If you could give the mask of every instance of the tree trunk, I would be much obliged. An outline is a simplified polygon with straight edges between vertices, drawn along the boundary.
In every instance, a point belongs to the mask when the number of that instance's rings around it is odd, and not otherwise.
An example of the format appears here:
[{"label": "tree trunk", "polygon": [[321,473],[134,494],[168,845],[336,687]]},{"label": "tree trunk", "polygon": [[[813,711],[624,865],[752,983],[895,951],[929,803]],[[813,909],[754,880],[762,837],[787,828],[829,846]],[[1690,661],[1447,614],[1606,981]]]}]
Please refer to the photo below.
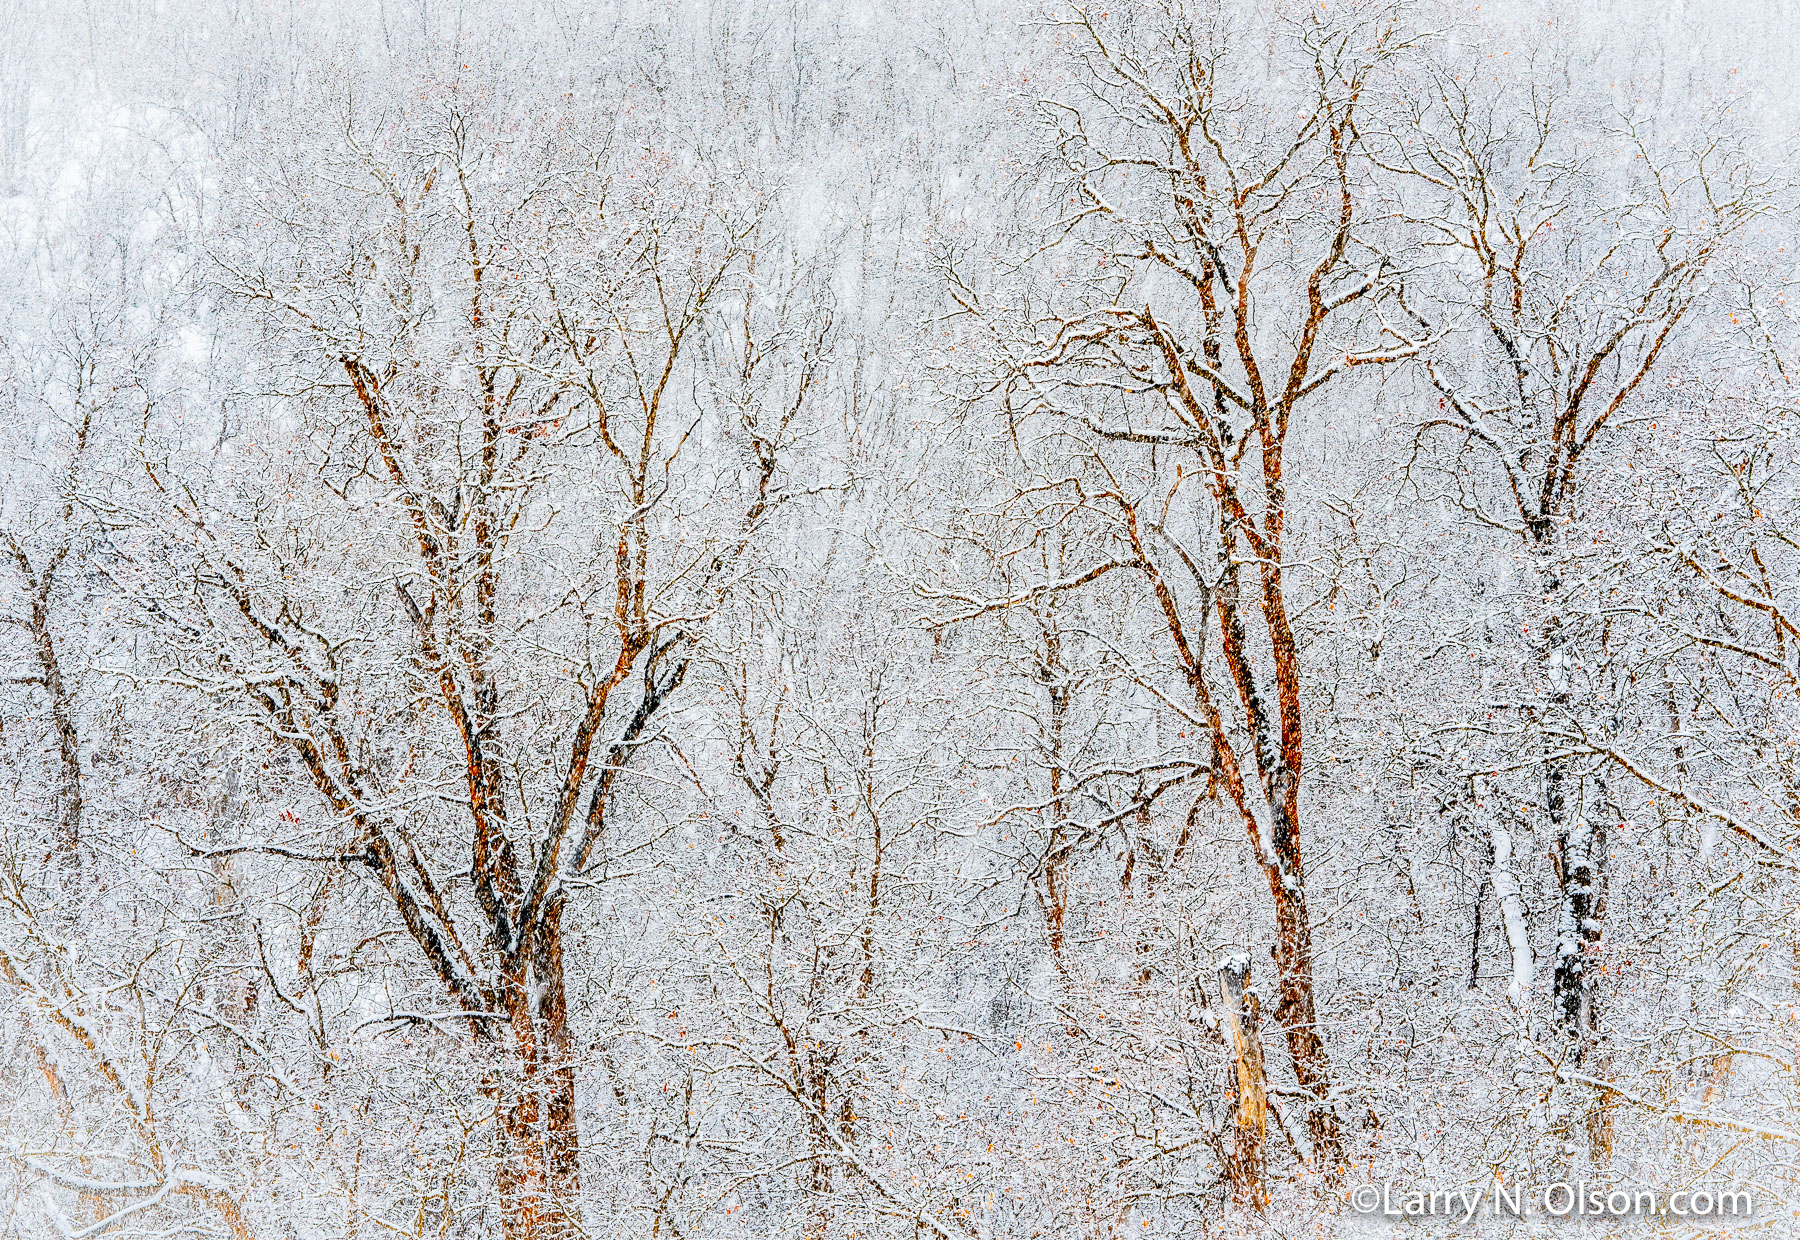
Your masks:
[{"label": "tree trunk", "polygon": [[810,1203],[806,1240],[823,1240],[831,1226],[832,1163],[828,1113],[829,1065],[824,1054],[814,1047],[805,1055],[804,1089],[809,1102],[808,1119],[810,1153],[805,1178]]},{"label": "tree trunk", "polygon": [[[1555,840],[1555,872],[1558,894],[1552,1005],[1554,1023],[1569,1040],[1576,1068],[1599,1033],[1599,1006],[1592,967],[1603,929],[1603,842],[1600,831],[1582,804],[1579,774],[1571,775],[1568,763],[1545,754],[1543,774],[1544,809]],[[1539,652],[1542,673],[1548,685],[1548,704],[1554,713],[1566,712],[1572,699],[1570,636],[1563,623],[1563,583],[1554,556],[1554,534],[1545,534],[1538,538],[1538,552],[1547,558],[1539,570],[1546,606]]]},{"label": "tree trunk", "polygon": [[[1553,857],[1557,891],[1552,998],[1552,1024],[1568,1041],[1568,1066],[1586,1072],[1600,1037],[1600,1001],[1596,964],[1604,923],[1604,841],[1602,828],[1587,811],[1579,773],[1571,772],[1569,763],[1545,753],[1543,769],[1544,808],[1555,840]],[[1566,713],[1573,698],[1570,676],[1575,669],[1570,634],[1563,621],[1563,580],[1555,558],[1555,535],[1546,528],[1534,529],[1538,553],[1545,557],[1539,571],[1546,605],[1539,654],[1551,711]],[[1584,1089],[1580,1127],[1585,1130],[1591,1155],[1598,1164],[1610,1156],[1612,1137],[1608,1100],[1597,1091]],[[1564,1139],[1574,1139],[1577,1129],[1572,1119],[1562,1127]]]},{"label": "tree trunk", "polygon": [[1275,1016],[1282,1027],[1298,1085],[1315,1099],[1309,1110],[1307,1124],[1312,1145],[1322,1167],[1333,1173],[1341,1159],[1341,1135],[1337,1116],[1331,1105],[1331,1074],[1328,1054],[1319,1030],[1314,1000],[1313,955],[1309,917],[1297,848],[1285,860],[1294,879],[1292,887],[1272,880],[1271,887],[1275,905],[1277,935],[1274,953],[1279,991]]},{"label": "tree trunk", "polygon": [[49,700],[51,723],[58,745],[60,775],[56,799],[57,849],[68,860],[77,858],[84,800],[73,698],[65,682],[49,615],[49,601],[57,571],[69,551],[66,544],[53,553],[41,570],[35,571],[23,547],[9,537],[0,534],[25,582],[30,608],[29,616],[11,620],[28,631],[39,671],[24,682],[38,684]]},{"label": "tree trunk", "polygon": [[1558,913],[1553,999],[1554,1018],[1564,1035],[1570,1039],[1576,1067],[1599,1033],[1599,1009],[1596,978],[1591,969],[1603,929],[1603,873],[1600,831],[1586,815],[1567,806],[1565,764],[1551,761],[1545,772],[1546,807],[1556,838]]},{"label": "tree trunk", "polygon": [[568,1042],[560,920],[561,901],[552,906],[506,985],[518,1075],[501,1122],[502,1161],[498,1181],[505,1240],[566,1240],[579,1234],[573,1216],[579,1207],[579,1135],[575,1106],[575,1075]]},{"label": "tree trunk", "polygon": [[1064,757],[1063,737],[1069,694],[1061,657],[1060,633],[1051,622],[1045,627],[1045,642],[1037,670],[1039,681],[1045,688],[1049,700],[1050,716],[1047,737],[1051,825],[1043,863],[1041,899],[1049,944],[1056,967],[1066,977],[1066,966],[1063,957],[1068,900],[1069,867],[1073,846],[1067,837],[1066,820],[1069,812],[1063,795]]},{"label": "tree trunk", "polygon": [[1226,1166],[1235,1198],[1258,1206],[1267,1201],[1265,1150],[1269,1109],[1264,1058],[1259,1038],[1260,1009],[1254,994],[1246,990],[1251,968],[1249,955],[1241,953],[1221,961],[1218,968],[1225,1038],[1234,1060],[1233,1144]]},{"label": "tree trunk", "polygon": [[[1263,566],[1260,605],[1275,662],[1274,711],[1249,652],[1235,566],[1228,559],[1211,603],[1220,633],[1220,653],[1227,667],[1249,737],[1249,764],[1234,743],[1173,593],[1145,551],[1134,515],[1127,529],[1162,610],[1198,708],[1210,732],[1215,761],[1271,890],[1276,922],[1275,960],[1279,993],[1275,1017],[1281,1023],[1298,1084],[1311,1098],[1307,1123],[1312,1148],[1321,1168],[1334,1180],[1342,1168],[1342,1139],[1333,1104],[1329,1057],[1320,1033],[1314,1004],[1313,953],[1302,856],[1298,798],[1303,749],[1298,653],[1282,597],[1278,566]],[[1220,528],[1220,546],[1230,549],[1236,536],[1229,527]],[[1279,542],[1269,537],[1256,550],[1278,556]]]},{"label": "tree trunk", "polygon": [[543,1032],[543,1052],[547,1079],[547,1139],[549,1162],[549,1184],[553,1198],[562,1208],[577,1209],[580,1197],[579,1160],[580,1145],[575,1093],[576,1079],[568,1028],[561,934],[562,901],[552,905],[537,939],[535,969],[539,988],[538,1019]]}]

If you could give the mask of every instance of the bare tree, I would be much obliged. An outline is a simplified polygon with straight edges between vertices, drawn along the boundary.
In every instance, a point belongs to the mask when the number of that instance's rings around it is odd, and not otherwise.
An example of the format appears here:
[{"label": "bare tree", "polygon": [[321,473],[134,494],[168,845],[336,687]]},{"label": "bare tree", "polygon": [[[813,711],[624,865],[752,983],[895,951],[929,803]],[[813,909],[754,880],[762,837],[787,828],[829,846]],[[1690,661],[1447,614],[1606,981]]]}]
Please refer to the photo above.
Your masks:
[{"label": "bare tree", "polygon": [[[85,592],[79,544],[85,529],[77,517],[77,501],[97,422],[124,414],[134,402],[141,407],[144,379],[155,358],[156,332],[133,327],[126,319],[133,299],[150,295],[126,247],[69,246],[69,239],[50,232],[20,256],[28,261],[15,272],[23,286],[42,281],[44,303],[13,307],[14,320],[0,337],[7,373],[6,397],[13,431],[23,439],[34,425],[44,428],[31,438],[54,458],[37,480],[20,477],[0,519],[0,559],[12,586],[0,622],[15,632],[26,671],[11,671],[0,682],[25,687],[46,704],[59,768],[55,791],[56,849],[71,860],[78,855],[84,801],[76,675],[71,665],[73,638],[55,612]],[[42,316],[34,319],[20,312],[29,308]],[[111,204],[89,205],[97,213]]]},{"label": "bare tree", "polygon": [[[363,871],[380,887],[449,1005],[432,1023],[459,1026],[489,1062],[481,1086],[498,1108],[501,1202],[509,1237],[569,1235],[579,1203],[579,1126],[563,950],[569,880],[592,866],[635,755],[657,742],[662,711],[685,679],[696,641],[743,568],[762,516],[780,501],[780,462],[792,419],[713,417],[687,399],[702,337],[726,303],[755,298],[749,267],[757,204],[652,159],[620,160],[607,133],[551,109],[540,124],[520,131],[450,92],[389,118],[353,105],[298,116],[293,147],[248,165],[235,240],[217,252],[220,287],[273,354],[266,395],[228,405],[218,441],[269,463],[267,475],[171,451],[142,458],[154,504],[112,510],[119,579],[163,644],[164,676],[232,704],[293,758],[329,814],[301,838],[194,844],[212,858],[251,853]],[[816,338],[753,342],[757,349],[819,348]],[[294,157],[333,168],[326,193]]]},{"label": "bare tree", "polygon": [[[1435,68],[1414,100],[1408,140],[1383,157],[1427,187],[1419,223],[1458,284],[1443,302],[1414,285],[1406,302],[1420,328],[1439,331],[1446,339],[1422,364],[1437,404],[1420,433],[1451,451],[1454,501],[1470,519],[1515,536],[1528,557],[1537,596],[1520,616],[1530,637],[1533,691],[1542,695],[1524,725],[1540,737],[1543,813],[1553,835],[1558,896],[1551,991],[1553,1021],[1581,1054],[1601,1028],[1594,961],[1605,919],[1604,791],[1553,738],[1590,708],[1575,683],[1595,677],[1607,659],[1570,596],[1579,553],[1570,527],[1582,513],[1583,481],[1654,394],[1649,378],[1663,369],[1723,250],[1764,207],[1759,186],[1727,139],[1713,135],[1692,151],[1657,142],[1651,125],[1620,116],[1614,134],[1628,191],[1618,196],[1585,147],[1589,124],[1545,82],[1477,93],[1461,75]],[[1495,835],[1495,890],[1511,891],[1510,840]],[[1530,959],[1510,908],[1505,919],[1515,958]]]},{"label": "bare tree", "polygon": [[[1283,65],[1298,85],[1284,87],[1241,59],[1229,18],[1170,5],[1110,19],[1078,9],[1061,22],[1091,101],[1042,105],[1057,138],[1054,186],[1071,204],[1061,224],[1077,245],[1051,251],[1053,288],[1027,311],[1035,336],[1001,343],[1011,364],[1004,390],[1011,415],[1055,414],[1070,460],[1068,476],[1047,479],[1028,495],[1047,521],[1096,520],[1111,532],[1113,556],[1036,585],[1017,600],[1083,587],[1115,574],[1138,577],[1154,599],[1185,697],[1147,684],[1211,743],[1184,778],[1214,772],[1265,873],[1275,914],[1276,1018],[1309,1109],[1310,1154],[1330,1171],[1342,1156],[1329,1056],[1319,1027],[1302,840],[1305,715],[1302,655],[1289,612],[1287,449],[1304,410],[1357,369],[1410,357],[1418,346],[1370,312],[1389,286],[1365,216],[1372,191],[1362,133],[1372,85],[1404,45],[1393,14],[1381,8],[1308,16],[1281,30]],[[966,282],[956,293],[966,311],[997,317]]]},{"label": "bare tree", "polygon": [[1778,43],[1741,14],[1482,6],[1435,33],[1398,1],[1157,0],[1034,11],[1027,5],[394,4],[0,1],[0,831],[0,1237],[158,1235],[870,1240],[1311,1234],[1357,1183],[1750,1185],[1767,1228],[1792,1194],[1800,1112],[1789,1046],[1800,984],[1794,929],[1800,792],[1793,269]]}]

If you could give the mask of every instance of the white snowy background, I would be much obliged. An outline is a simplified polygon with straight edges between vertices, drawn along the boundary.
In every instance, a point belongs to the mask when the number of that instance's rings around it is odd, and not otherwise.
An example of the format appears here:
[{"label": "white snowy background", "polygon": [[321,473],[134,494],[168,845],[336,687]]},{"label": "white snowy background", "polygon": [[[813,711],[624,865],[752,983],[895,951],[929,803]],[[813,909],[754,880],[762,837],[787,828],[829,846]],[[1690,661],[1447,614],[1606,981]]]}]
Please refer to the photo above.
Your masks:
[{"label": "white snowy background", "polygon": [[[1770,1237],[1800,1216],[1800,405],[1800,163],[1794,4],[1091,0],[1083,5],[345,0],[0,0],[0,1237],[1191,1237],[1372,1235],[1343,1201],[1358,1184],[1748,1186]],[[1407,1223],[1415,1235],[1643,1234],[1647,1222],[1520,1223]]]}]

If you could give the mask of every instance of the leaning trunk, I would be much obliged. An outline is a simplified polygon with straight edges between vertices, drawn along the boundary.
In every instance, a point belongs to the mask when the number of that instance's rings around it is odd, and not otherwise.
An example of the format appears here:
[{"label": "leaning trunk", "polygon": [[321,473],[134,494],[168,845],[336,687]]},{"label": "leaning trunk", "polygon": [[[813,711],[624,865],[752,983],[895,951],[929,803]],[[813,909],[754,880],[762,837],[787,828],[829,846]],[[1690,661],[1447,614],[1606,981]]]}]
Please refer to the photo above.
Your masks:
[{"label": "leaning trunk", "polygon": [[1332,1107],[1330,1066],[1314,1004],[1313,952],[1296,815],[1290,794],[1275,805],[1275,850],[1282,864],[1281,871],[1268,873],[1276,914],[1276,939],[1274,954],[1279,988],[1276,1015],[1284,1033],[1298,1086],[1311,1097],[1307,1126],[1312,1147],[1321,1167],[1333,1174],[1341,1161],[1341,1134],[1337,1116]]},{"label": "leaning trunk", "polygon": [[63,678],[61,664],[49,617],[49,599],[57,570],[67,553],[66,547],[56,553],[42,571],[33,576],[24,552],[15,548],[15,556],[27,579],[31,608],[28,626],[39,667],[38,680],[49,700],[51,723],[57,739],[60,770],[57,797],[58,849],[68,860],[78,857],[83,799],[79,751],[73,699]]},{"label": "leaning trunk", "polygon": [[[1233,777],[1234,793],[1270,887],[1276,922],[1275,959],[1278,989],[1276,1017],[1283,1030],[1298,1086],[1309,1096],[1307,1127],[1312,1148],[1321,1169],[1334,1178],[1341,1170],[1342,1144],[1339,1122],[1333,1106],[1330,1064],[1314,1004],[1313,948],[1306,896],[1299,806],[1303,751],[1298,650],[1288,619],[1277,566],[1263,567],[1260,609],[1274,657],[1274,712],[1249,654],[1235,568],[1228,566],[1216,597],[1221,647],[1249,727],[1260,780],[1257,789],[1266,807],[1267,839],[1262,839],[1263,820],[1251,807],[1252,792],[1240,775]],[[1279,546],[1270,538],[1263,550],[1276,555]],[[1214,745],[1226,744],[1222,730],[1215,728]],[[1221,531],[1230,547],[1231,532]]]}]

